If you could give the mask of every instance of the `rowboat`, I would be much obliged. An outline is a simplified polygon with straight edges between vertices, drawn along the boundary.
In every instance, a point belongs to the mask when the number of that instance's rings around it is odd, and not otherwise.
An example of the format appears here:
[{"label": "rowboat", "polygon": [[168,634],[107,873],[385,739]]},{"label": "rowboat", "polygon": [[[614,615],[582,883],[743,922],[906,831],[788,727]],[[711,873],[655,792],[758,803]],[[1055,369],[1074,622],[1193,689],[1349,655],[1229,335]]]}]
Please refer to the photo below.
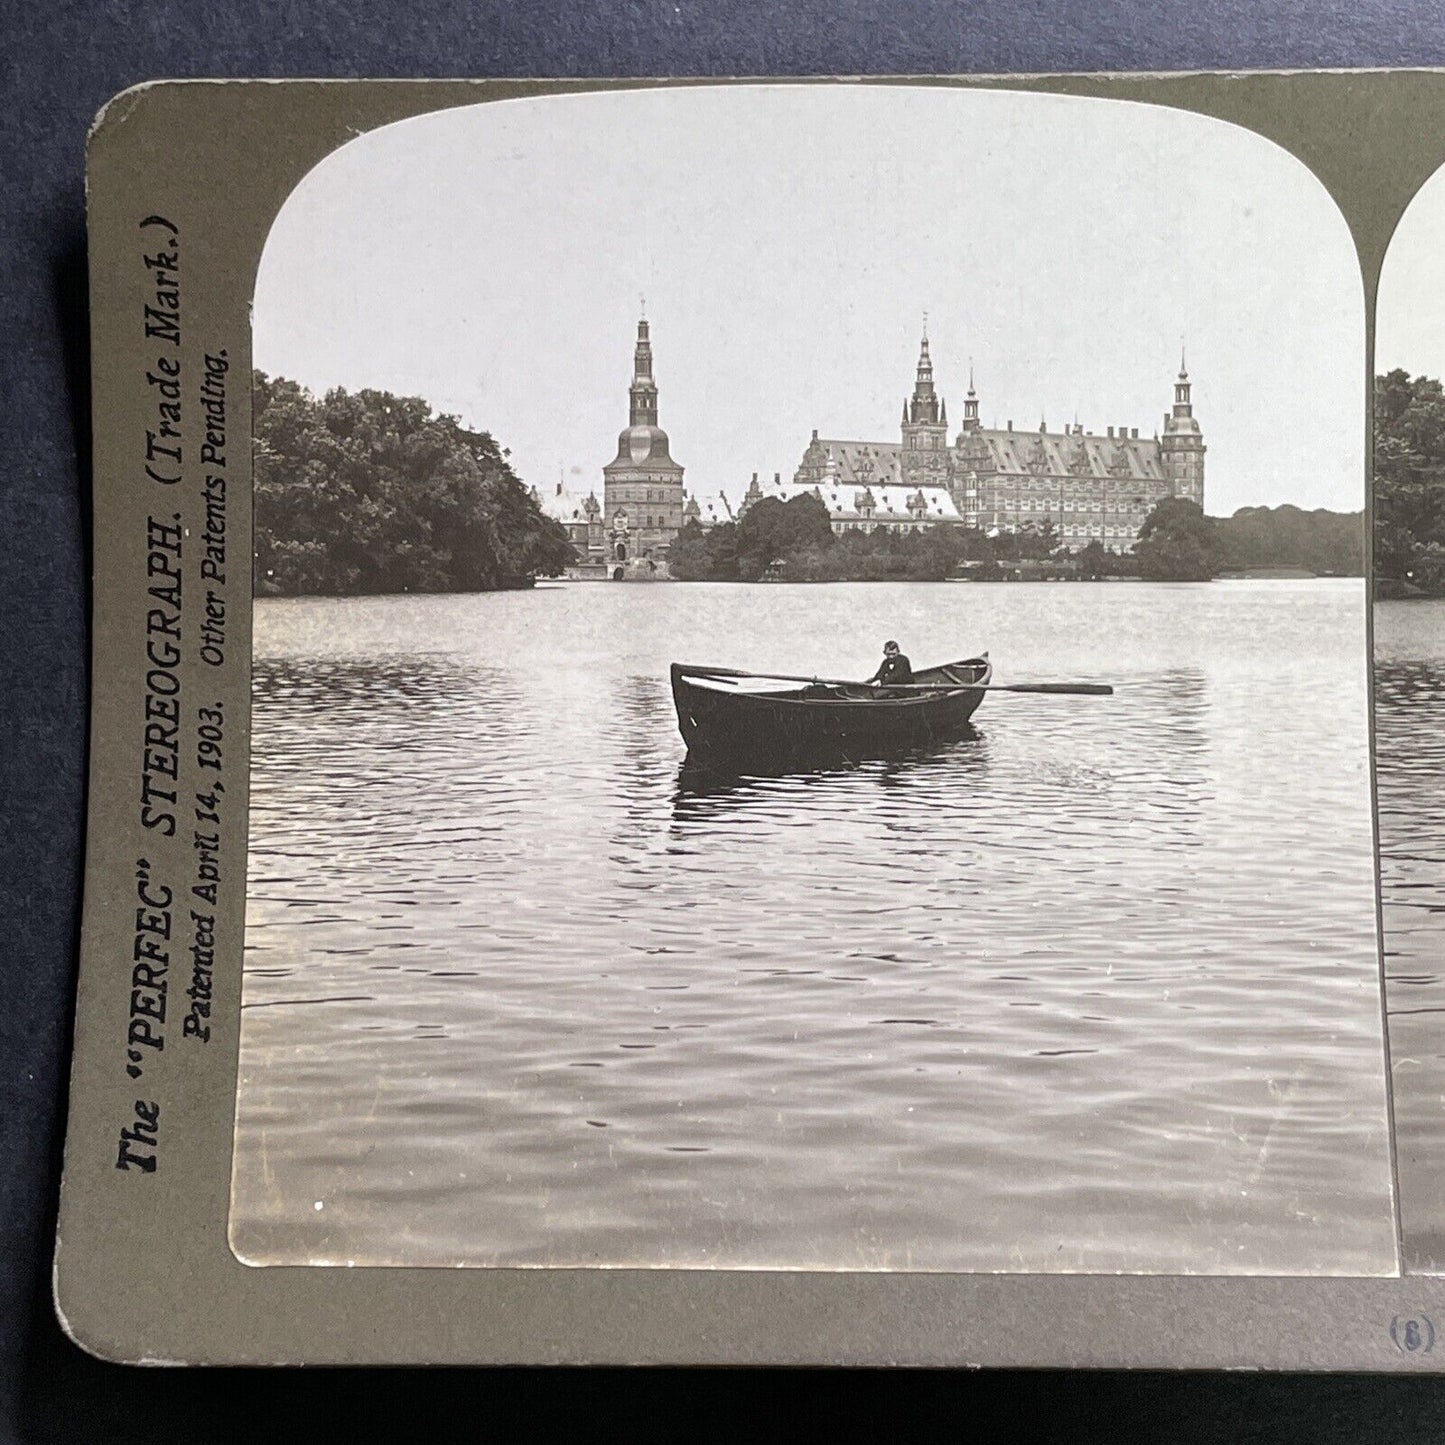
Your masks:
[{"label": "rowboat", "polygon": [[744,673],[731,669],[673,663],[670,681],[680,729],[691,759],[728,759],[839,758],[861,760],[940,744],[963,736],[990,683],[992,667],[986,654],[917,672],[907,686],[879,687],[871,684]]}]

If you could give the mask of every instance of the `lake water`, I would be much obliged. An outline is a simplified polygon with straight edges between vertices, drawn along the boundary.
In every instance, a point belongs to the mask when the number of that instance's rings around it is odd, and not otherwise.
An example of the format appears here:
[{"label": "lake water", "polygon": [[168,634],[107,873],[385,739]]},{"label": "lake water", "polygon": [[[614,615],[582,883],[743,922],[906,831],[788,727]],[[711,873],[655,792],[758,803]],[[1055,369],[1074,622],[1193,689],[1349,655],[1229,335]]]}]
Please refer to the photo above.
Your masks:
[{"label": "lake water", "polygon": [[1445,601],[1379,603],[1375,613],[1377,767],[1383,916],[1385,925],[1387,992],[1399,1170],[1404,1262],[1408,1268],[1435,1273],[1445,1270],[1445,1015],[1445,726]]},{"label": "lake water", "polygon": [[[1369,1274],[1396,1269],[1369,788],[1364,584],[1340,580],[1147,584],[734,586],[568,584],[503,595],[257,602],[247,951],[231,1238],[252,1263],[685,1266]],[[809,775],[689,783],[667,686],[671,660],[866,677],[893,636],[919,667],[991,649],[998,680],[1111,681],[1113,698],[989,696],[969,737],[930,756]]]}]

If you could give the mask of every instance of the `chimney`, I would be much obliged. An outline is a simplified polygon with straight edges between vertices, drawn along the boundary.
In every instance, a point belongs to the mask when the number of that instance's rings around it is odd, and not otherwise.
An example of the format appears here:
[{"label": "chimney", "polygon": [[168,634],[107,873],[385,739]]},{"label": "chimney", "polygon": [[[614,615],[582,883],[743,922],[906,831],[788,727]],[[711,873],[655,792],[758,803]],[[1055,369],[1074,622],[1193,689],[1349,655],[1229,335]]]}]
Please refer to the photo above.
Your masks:
[{"label": "chimney", "polygon": [[780,486],[780,472],[775,472],[774,479],[774,483],[775,487]]},{"label": "chimney", "polygon": [[1012,433],[1013,429],[1013,422],[1010,418],[1007,422],[1007,431]]},{"label": "chimney", "polygon": [[1113,439],[1114,435],[1114,428],[1112,425],[1107,428],[1107,435],[1109,439]]},{"label": "chimney", "polygon": [[1138,430],[1136,426],[1130,430],[1130,435],[1131,439],[1138,439]]}]

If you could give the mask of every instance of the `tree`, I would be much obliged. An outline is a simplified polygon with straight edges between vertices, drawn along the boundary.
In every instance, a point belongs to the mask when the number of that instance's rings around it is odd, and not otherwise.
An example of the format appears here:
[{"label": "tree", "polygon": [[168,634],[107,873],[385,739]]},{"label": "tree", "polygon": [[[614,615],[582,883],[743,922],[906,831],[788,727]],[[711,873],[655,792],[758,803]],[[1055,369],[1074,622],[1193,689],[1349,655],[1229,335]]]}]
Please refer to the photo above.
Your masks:
[{"label": "tree", "polygon": [[953,532],[960,540],[960,560],[990,562],[995,561],[995,551],[992,540],[984,530],[971,526],[953,527]]},{"label": "tree", "polygon": [[1042,523],[1025,522],[1018,534],[1017,556],[1021,559],[1048,560],[1059,548],[1059,538],[1051,517],[1045,517]]},{"label": "tree", "polygon": [[1075,556],[1079,576],[1084,579],[1095,580],[1111,575],[1112,569],[1111,564],[1112,556],[1098,538],[1090,540]]},{"label": "tree", "polygon": [[668,549],[668,567],[673,577],[683,581],[698,580],[710,580],[712,563],[709,546],[709,535],[696,519],[688,519]]},{"label": "tree", "polygon": [[1011,562],[1019,560],[1021,556],[1021,541],[1020,534],[1011,530],[1001,530],[989,537],[991,546],[992,560],[999,562]]},{"label": "tree", "polygon": [[1211,581],[1219,569],[1220,549],[1214,520],[1207,517],[1197,503],[1184,498],[1170,497],[1160,501],[1145,519],[1133,550],[1139,562],[1140,574],[1147,581]]},{"label": "tree", "polygon": [[738,525],[737,536],[738,574],[746,580],[754,580],[793,555],[810,552],[823,552],[832,547],[834,539],[827,507],[811,493],[801,493],[784,502],[775,497],[765,497],[748,508]]},{"label": "tree", "polygon": [[290,380],[254,373],[255,577],[259,592],[338,594],[483,590],[528,584],[536,576],[559,575],[576,557],[562,525],[544,516],[490,433],[464,430],[454,416],[434,416],[425,400],[370,390],[352,393],[337,388],[319,399]]}]

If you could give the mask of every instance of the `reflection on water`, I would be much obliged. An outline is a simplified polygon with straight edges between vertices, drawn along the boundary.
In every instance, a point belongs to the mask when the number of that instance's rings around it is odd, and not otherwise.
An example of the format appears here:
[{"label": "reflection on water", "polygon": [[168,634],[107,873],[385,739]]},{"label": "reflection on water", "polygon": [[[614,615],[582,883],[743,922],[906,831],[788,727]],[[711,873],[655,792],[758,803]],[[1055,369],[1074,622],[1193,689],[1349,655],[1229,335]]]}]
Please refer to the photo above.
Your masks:
[{"label": "reflection on water", "polygon": [[[565,587],[532,594],[261,603],[257,606],[250,884],[232,1237],[241,1257],[261,1263],[719,1265],[749,1267],[1376,1273],[1394,1268],[1368,801],[1362,593],[1353,582],[1182,587]],[[990,646],[1002,681],[1054,677],[1114,682],[1112,699],[992,695],[965,737],[933,753],[771,776],[703,775],[685,765],[666,680],[673,657],[844,675],[870,670],[878,618],[921,664]]]},{"label": "reflection on water", "polygon": [[872,780],[867,786],[887,786],[911,773],[926,769],[978,768],[986,759],[986,742],[970,723],[958,738],[931,748],[901,748],[895,753],[858,762],[824,759],[811,766],[806,762],[749,762],[747,771],[733,771],[727,763],[698,762],[688,755],[677,767],[674,803],[674,820],[717,816],[718,808],[697,805],[703,800],[731,798],[744,805],[751,798],[769,798],[776,795],[775,783],[786,783],[782,796],[806,797],[807,790],[833,779],[856,777]]},{"label": "reflection on water", "polygon": [[1433,1273],[1445,1272],[1445,728],[1445,604],[1416,602],[1377,605],[1376,742],[1381,894],[1385,932],[1386,989],[1398,1157],[1403,1258],[1406,1268]]}]

